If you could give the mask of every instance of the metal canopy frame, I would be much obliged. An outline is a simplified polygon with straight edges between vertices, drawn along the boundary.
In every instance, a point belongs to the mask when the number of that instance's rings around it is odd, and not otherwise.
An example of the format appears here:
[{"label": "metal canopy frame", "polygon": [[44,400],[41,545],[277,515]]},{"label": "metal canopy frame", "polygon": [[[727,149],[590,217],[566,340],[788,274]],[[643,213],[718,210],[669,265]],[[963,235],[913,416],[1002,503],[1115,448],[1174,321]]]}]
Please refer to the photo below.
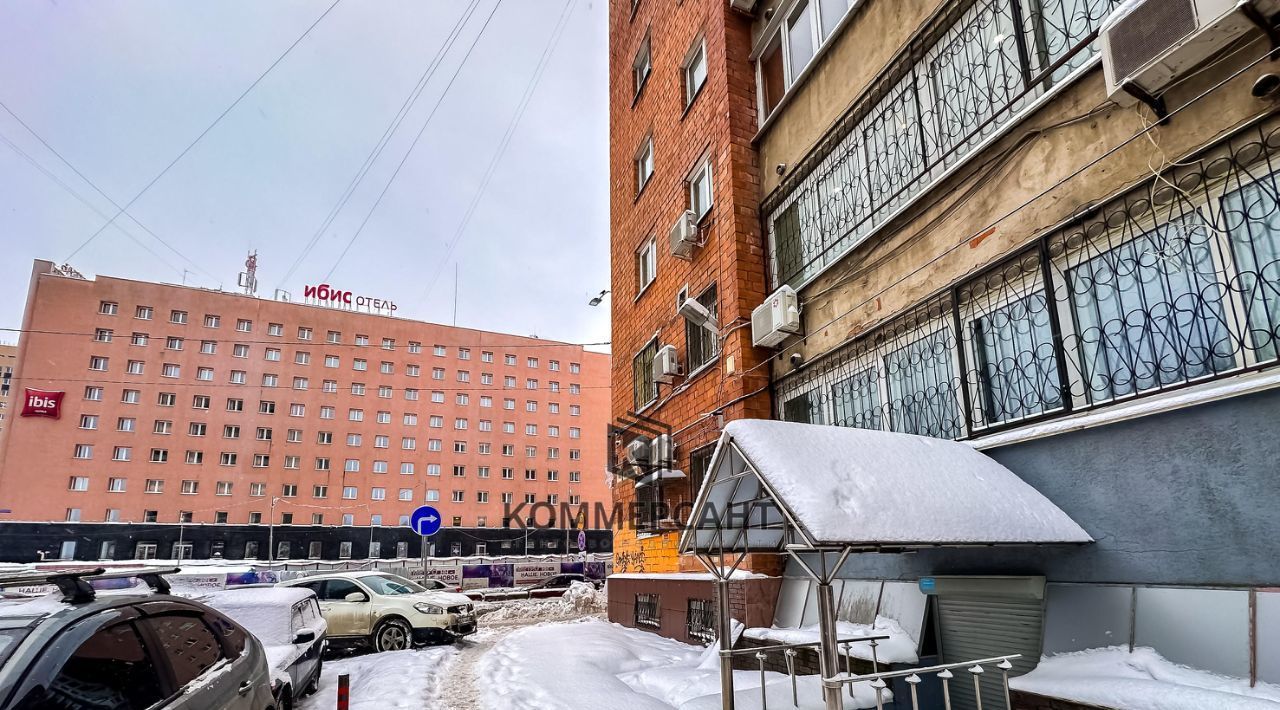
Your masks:
[{"label": "metal canopy frame", "polygon": [[[709,473],[694,502],[691,518],[679,541],[679,552],[694,554],[716,581],[720,656],[722,710],[733,710],[732,628],[729,601],[729,581],[750,553],[786,553],[817,585],[820,672],[823,678],[823,696],[826,710],[843,710],[840,675],[833,582],[850,555],[856,552],[902,553],[912,549],[1011,546],[1042,546],[1048,544],[1085,544],[1081,542],[1032,542],[1026,543],[978,542],[896,542],[881,545],[873,541],[820,543],[804,525],[727,432],[713,456]],[[751,538],[751,530],[779,531],[764,544]],[[747,491],[749,497],[738,500],[747,484],[757,485],[757,491]],[[775,522],[767,515],[770,508],[780,511],[780,519]],[[709,509],[715,526],[704,527]],[[743,521],[739,527],[726,523],[726,519]],[[816,564],[802,556],[817,554]],[[741,514],[731,515],[735,507],[741,508]],[[723,511],[714,508],[722,499]]]}]

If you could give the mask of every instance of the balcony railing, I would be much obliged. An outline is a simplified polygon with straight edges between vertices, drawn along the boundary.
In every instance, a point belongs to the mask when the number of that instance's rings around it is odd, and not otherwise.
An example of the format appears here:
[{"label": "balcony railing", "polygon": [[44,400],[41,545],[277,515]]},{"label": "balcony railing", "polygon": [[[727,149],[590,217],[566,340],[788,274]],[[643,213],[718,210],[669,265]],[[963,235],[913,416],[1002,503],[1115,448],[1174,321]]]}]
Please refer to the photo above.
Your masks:
[{"label": "balcony railing", "polygon": [[774,383],[779,417],[789,420],[888,430],[960,440],[1274,365],[1280,353],[1280,122],[1273,118],[1244,129],[1233,137],[1039,240],[995,266],[946,290]]},{"label": "balcony railing", "polygon": [[1086,63],[1095,53],[1098,26],[1121,0],[961,0],[947,4],[907,45],[816,149],[799,164],[787,180],[762,206],[770,234],[773,285],[802,283],[856,245],[992,135],[1027,112],[1037,98]]}]

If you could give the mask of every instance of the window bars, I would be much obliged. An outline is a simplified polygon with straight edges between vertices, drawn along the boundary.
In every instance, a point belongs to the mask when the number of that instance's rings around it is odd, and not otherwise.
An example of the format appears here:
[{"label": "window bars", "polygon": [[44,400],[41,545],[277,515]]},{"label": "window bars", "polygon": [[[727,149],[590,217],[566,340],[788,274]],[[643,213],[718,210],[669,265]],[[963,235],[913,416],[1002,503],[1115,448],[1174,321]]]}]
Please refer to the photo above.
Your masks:
[{"label": "window bars", "polygon": [[1120,0],[967,0],[950,3],[907,45],[812,154],[799,164],[792,176],[763,205],[771,245],[773,286],[802,284],[853,247],[995,133],[1028,111],[1036,99],[1095,56],[1098,27]]},{"label": "window bars", "polygon": [[1280,354],[1280,121],[1252,126],[1194,159],[1107,203],[981,273],[955,285],[774,383],[779,416],[787,420],[897,431],[957,440],[1274,365]]},{"label": "window bars", "polygon": [[656,628],[660,626],[660,595],[640,593],[635,595],[634,612],[635,625],[640,626],[646,626]]}]

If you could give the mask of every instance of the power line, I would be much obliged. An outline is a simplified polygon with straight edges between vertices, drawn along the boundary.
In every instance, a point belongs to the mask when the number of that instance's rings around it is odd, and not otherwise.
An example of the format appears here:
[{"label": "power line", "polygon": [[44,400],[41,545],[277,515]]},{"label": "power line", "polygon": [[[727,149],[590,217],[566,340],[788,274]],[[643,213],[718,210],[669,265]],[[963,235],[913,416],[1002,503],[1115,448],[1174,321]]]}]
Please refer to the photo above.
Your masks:
[{"label": "power line", "polygon": [[[24,159],[53,182],[96,214],[106,220],[107,215],[100,210],[79,193],[57,176],[40,164],[7,137],[0,133],[0,140],[18,155]],[[159,255],[130,232],[118,224],[113,224],[115,228],[167,267],[178,273],[182,273],[182,271]]]},{"label": "power line", "polygon": [[329,279],[339,266],[368,223],[403,167],[424,133],[427,126],[450,89],[502,2],[502,0],[497,0],[490,12],[444,89],[394,171],[387,181],[379,195],[369,209],[363,220],[325,277]]},{"label": "power line", "polygon": [[[4,102],[0,100],[0,106],[47,149],[121,213],[125,210],[92,180],[67,159]],[[126,215],[138,226],[175,254],[216,282],[218,278],[204,269],[196,262],[178,250],[132,215]],[[6,138],[5,141],[11,147],[74,196],[82,201],[101,217],[108,219],[106,215],[95,208],[61,181],[54,178],[52,174],[40,167],[32,158],[19,149]],[[125,232],[123,228],[116,224],[118,230]]]},{"label": "power line", "polygon": [[78,253],[86,247],[121,215],[130,208],[153,186],[186,155],[268,75],[276,66],[280,64],[342,0],[335,1],[280,55],[228,106],[192,141],[131,199],[69,255],[64,261],[68,262]]},{"label": "power line", "polygon": [[465,23],[469,20],[480,0],[471,0],[425,69],[373,149],[367,156],[339,199],[301,251],[277,286],[282,287],[292,276],[332,224],[391,140],[433,76],[445,54],[459,35]]},{"label": "power line", "polygon": [[547,65],[550,57],[558,43],[577,0],[566,0],[562,12],[525,90],[517,109],[502,138],[498,149],[489,164],[473,199],[448,245],[444,258],[438,260],[436,269],[423,292],[421,299],[425,300],[437,282],[444,266],[448,261],[462,237],[489,184],[498,165],[503,157]]}]

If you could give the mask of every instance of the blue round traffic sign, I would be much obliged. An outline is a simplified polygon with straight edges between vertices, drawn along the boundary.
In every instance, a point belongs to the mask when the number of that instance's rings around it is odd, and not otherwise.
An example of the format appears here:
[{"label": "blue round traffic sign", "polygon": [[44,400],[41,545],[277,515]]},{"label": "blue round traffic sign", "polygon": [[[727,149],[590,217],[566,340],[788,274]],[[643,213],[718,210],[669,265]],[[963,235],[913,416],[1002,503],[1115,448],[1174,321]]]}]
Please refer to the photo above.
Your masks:
[{"label": "blue round traffic sign", "polygon": [[427,536],[431,535],[438,531],[442,525],[442,517],[436,509],[430,506],[424,505],[414,510],[410,518],[410,527],[420,535]]}]

